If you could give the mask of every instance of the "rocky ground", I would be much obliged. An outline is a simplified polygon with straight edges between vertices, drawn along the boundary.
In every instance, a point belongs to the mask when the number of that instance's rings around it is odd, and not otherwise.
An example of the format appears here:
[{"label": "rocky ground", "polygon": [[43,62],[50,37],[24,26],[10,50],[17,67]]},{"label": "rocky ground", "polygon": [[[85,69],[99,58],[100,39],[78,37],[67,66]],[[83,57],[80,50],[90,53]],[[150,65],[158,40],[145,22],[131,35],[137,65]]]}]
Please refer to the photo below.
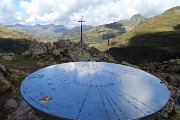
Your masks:
[{"label": "rocky ground", "polygon": [[[31,45],[28,51],[25,52],[20,55],[16,55],[12,53],[6,53],[0,54],[0,120],[31,120],[50,119],[47,117],[43,117],[43,115],[30,107],[22,98],[20,92],[20,86],[23,79],[31,73],[39,69],[50,65],[57,64],[74,61],[97,61],[116,62],[112,57],[107,54],[100,52],[94,48],[92,48],[84,44],[82,48],[80,47],[78,43],[73,43],[70,41],[59,41],[52,44],[50,43],[39,43],[35,41]],[[171,99],[164,109],[156,115],[153,119],[158,120],[164,120],[168,119],[172,120],[176,120],[180,119],[180,59],[174,59],[176,60],[165,61],[161,63],[143,63],[135,66],[125,62],[120,63],[123,64],[141,69],[150,73],[161,79],[168,87],[171,92]]]},{"label": "rocky ground", "polygon": [[173,59],[171,60],[162,62],[162,63],[155,62],[153,63],[144,63],[139,65],[139,67],[143,70],[148,72],[154,75],[160,79],[160,80],[166,84],[171,93],[172,104],[171,108],[166,108],[168,112],[168,110],[172,109],[171,113],[169,110],[169,115],[167,114],[162,114],[164,119],[175,119],[179,120],[180,118],[180,59]]}]

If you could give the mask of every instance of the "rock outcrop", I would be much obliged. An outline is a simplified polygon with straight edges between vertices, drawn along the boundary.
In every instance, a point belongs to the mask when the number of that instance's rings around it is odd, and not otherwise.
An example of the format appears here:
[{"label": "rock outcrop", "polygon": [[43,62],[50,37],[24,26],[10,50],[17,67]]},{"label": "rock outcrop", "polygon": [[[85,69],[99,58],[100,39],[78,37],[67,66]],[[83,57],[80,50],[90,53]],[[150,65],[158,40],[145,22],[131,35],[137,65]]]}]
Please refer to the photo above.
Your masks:
[{"label": "rock outcrop", "polygon": [[10,109],[18,107],[18,104],[16,100],[14,99],[9,99],[5,105],[4,106],[5,109]]},{"label": "rock outcrop", "polygon": [[46,52],[44,48],[42,47],[44,47],[44,43],[38,43],[37,41],[33,41],[31,45],[30,46],[29,50],[30,54],[35,55],[40,55],[45,53]]},{"label": "rock outcrop", "polygon": [[[54,44],[48,43],[38,43],[37,41],[33,41],[29,49],[29,52],[25,52],[27,53],[30,53],[30,55],[38,57],[39,56],[43,57],[45,61],[52,61],[55,59],[59,59],[64,61],[68,60],[73,61],[108,61],[115,62],[115,60],[109,55],[105,53],[103,53],[94,48],[87,45],[83,43],[81,48],[80,43],[71,42],[70,40],[59,40],[59,41],[52,43]],[[25,53],[23,55],[27,55]],[[39,66],[43,66],[42,64]]]},{"label": "rock outcrop", "polygon": [[70,55],[69,53],[70,58],[74,61],[93,61],[91,54],[87,51],[83,49],[76,49],[78,50],[71,51]]}]

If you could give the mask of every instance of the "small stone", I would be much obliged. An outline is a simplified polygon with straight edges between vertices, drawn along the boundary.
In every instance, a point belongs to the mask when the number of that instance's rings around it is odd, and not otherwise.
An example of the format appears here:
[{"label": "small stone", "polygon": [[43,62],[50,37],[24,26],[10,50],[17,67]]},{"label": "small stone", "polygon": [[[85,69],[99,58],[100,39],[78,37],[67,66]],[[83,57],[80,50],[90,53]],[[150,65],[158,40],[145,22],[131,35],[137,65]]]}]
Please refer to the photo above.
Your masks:
[{"label": "small stone", "polygon": [[132,67],[140,69],[139,68],[139,67],[131,64],[127,62],[123,61],[122,60],[121,64],[126,65]]},{"label": "small stone", "polygon": [[180,90],[179,88],[176,92],[176,96],[180,96]]},{"label": "small stone", "polygon": [[6,104],[6,101],[0,99],[0,110],[4,109],[4,105]]},{"label": "small stone", "polygon": [[20,106],[18,108],[16,112],[17,116],[20,116],[27,113],[31,108],[24,100],[20,102]]},{"label": "small stone", "polygon": [[93,57],[93,60],[98,61],[100,61],[100,58],[96,57]]},{"label": "small stone", "polygon": [[36,117],[34,118],[38,117],[36,115],[31,113],[32,110],[30,106],[23,100],[19,102],[19,106],[18,107],[15,111],[8,115],[8,120],[37,120],[32,118]]},{"label": "small stone", "polygon": [[98,52],[97,58],[98,56],[101,61],[107,60],[108,61],[116,62],[112,56],[108,54],[101,52],[99,54]]},{"label": "small stone", "polygon": [[56,65],[58,63],[56,62],[52,62],[51,65]]},{"label": "small stone", "polygon": [[3,56],[2,58],[3,60],[12,61],[14,58],[11,56]]},{"label": "small stone", "polygon": [[8,100],[6,104],[4,106],[5,109],[9,109],[16,108],[18,105],[17,101],[13,99],[9,99],[11,100]]},{"label": "small stone", "polygon": [[6,68],[4,67],[5,66],[0,64],[0,72],[6,72]]},{"label": "small stone", "polygon": [[166,64],[169,62],[165,61],[162,63]]},{"label": "small stone", "polygon": [[47,51],[46,43],[40,42],[40,45],[43,49],[46,55]]},{"label": "small stone", "polygon": [[180,76],[178,75],[173,76],[175,77],[176,81],[179,81],[180,83]]},{"label": "small stone", "polygon": [[59,56],[61,51],[62,50],[56,49],[53,50],[53,55],[55,56]]},{"label": "small stone", "polygon": [[176,62],[179,66],[180,64],[180,59],[176,59]]},{"label": "small stone", "polygon": [[180,107],[180,96],[177,96],[174,100],[177,107]]},{"label": "small stone", "polygon": [[21,71],[14,69],[9,69],[10,72],[15,73],[19,73]]},{"label": "small stone", "polygon": [[13,53],[8,53],[9,56],[15,57],[15,54]]},{"label": "small stone", "polygon": [[69,61],[69,58],[65,57],[59,59],[62,61]]},{"label": "small stone", "polygon": [[26,52],[22,53],[23,56],[28,55],[30,55],[30,52],[28,51],[24,51]]},{"label": "small stone", "polygon": [[0,73],[0,83],[9,84],[8,80],[6,79],[2,73]]},{"label": "small stone", "polygon": [[50,61],[54,61],[54,57],[53,57],[48,60]]},{"label": "small stone", "polygon": [[92,57],[90,53],[89,52],[82,49],[78,49],[74,51],[71,51],[69,55],[72,60],[75,61],[89,61]]},{"label": "small stone", "polygon": [[176,75],[172,75],[170,76],[169,76],[172,82],[172,85],[176,87],[179,87],[180,83],[180,76]]},{"label": "small stone", "polygon": [[168,86],[168,82],[164,80],[162,80],[165,85]]},{"label": "small stone", "polygon": [[24,118],[24,120],[40,120],[33,110],[30,110],[26,115]]},{"label": "small stone", "polygon": [[44,64],[40,62],[36,62],[36,66],[37,65],[41,67],[45,66],[44,65]]},{"label": "small stone", "polygon": [[0,93],[2,93],[10,89],[11,87],[10,83],[4,76],[0,71],[0,85],[1,83],[0,89]]},{"label": "small stone", "polygon": [[53,46],[49,41],[47,44],[46,42],[46,47],[49,53],[51,53],[52,49],[53,51]]},{"label": "small stone", "polygon": [[172,60],[168,60],[170,61],[168,62],[172,64],[176,62],[175,61],[174,59],[170,59]]}]

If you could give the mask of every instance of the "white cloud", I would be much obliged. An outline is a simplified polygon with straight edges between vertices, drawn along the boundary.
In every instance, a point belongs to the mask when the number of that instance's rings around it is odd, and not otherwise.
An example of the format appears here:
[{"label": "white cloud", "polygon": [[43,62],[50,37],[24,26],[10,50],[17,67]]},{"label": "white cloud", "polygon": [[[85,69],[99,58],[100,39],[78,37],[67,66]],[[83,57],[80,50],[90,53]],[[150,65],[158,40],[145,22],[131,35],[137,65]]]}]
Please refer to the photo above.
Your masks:
[{"label": "white cloud", "polygon": [[15,17],[14,12],[15,14],[14,9],[14,7],[13,0],[0,0],[0,23],[2,23],[7,24],[15,21]]},{"label": "white cloud", "polygon": [[180,5],[180,0],[32,0],[29,2],[24,0],[20,0],[20,10],[16,11],[13,2],[13,0],[0,0],[0,22],[4,24],[11,24],[19,22],[19,23],[30,24],[49,24],[47,23],[63,24],[69,26],[79,25],[80,24],[76,21],[79,20],[82,15],[87,22],[85,24],[96,25],[118,21],[121,19],[128,19],[135,14],[139,13],[146,17],[150,17],[161,13],[170,8],[175,6]]},{"label": "white cloud", "polygon": [[[92,7],[84,12],[84,17],[91,21],[93,21],[94,24],[103,24],[109,22],[117,21],[121,19],[130,19],[134,14],[138,14],[139,13],[146,17],[150,17],[154,15],[160,14],[166,10],[170,8],[175,6],[180,5],[180,0],[166,0],[164,3],[164,0],[118,0],[120,1],[116,1],[116,3],[110,2],[105,2],[107,3],[94,7]],[[89,16],[90,15],[92,16]]]},{"label": "white cloud", "polygon": [[90,5],[95,5],[96,1],[97,0],[81,0],[83,1],[75,0],[32,0],[31,2],[23,1],[20,2],[20,6],[24,12],[21,14],[25,14],[26,16],[25,23],[33,24],[38,23],[46,24],[49,23],[53,23],[68,24],[70,21],[70,16],[74,14],[74,13],[78,13],[82,10],[87,8]]}]

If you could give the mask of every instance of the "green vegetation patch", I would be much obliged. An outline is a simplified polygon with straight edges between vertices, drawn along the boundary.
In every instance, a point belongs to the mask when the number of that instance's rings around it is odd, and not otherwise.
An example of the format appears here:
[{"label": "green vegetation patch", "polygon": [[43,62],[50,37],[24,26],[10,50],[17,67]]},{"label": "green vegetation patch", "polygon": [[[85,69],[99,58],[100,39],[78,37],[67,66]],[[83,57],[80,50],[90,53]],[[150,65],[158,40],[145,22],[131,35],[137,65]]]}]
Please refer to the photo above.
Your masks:
[{"label": "green vegetation patch", "polygon": [[10,89],[11,88],[10,84],[0,83],[0,93],[2,93]]},{"label": "green vegetation patch", "polygon": [[8,114],[11,112],[7,110],[2,109],[4,110],[0,110],[0,120],[7,120],[8,116]]}]

